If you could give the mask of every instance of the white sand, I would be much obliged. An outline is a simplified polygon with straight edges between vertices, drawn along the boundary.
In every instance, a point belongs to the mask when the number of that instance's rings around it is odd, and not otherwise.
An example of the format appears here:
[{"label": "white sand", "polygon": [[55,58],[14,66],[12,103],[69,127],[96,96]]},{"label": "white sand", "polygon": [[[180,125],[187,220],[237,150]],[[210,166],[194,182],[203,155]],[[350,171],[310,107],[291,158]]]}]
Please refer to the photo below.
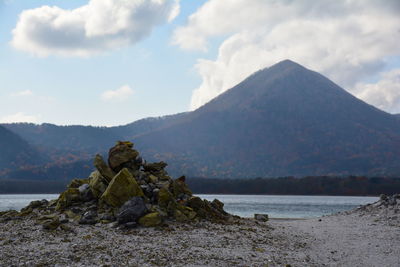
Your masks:
[{"label": "white sand", "polygon": [[294,236],[293,241],[298,241],[300,236],[308,246],[305,253],[309,256],[312,262],[317,263],[317,266],[385,266],[389,267],[396,266],[400,266],[400,226],[390,225],[381,221],[377,221],[373,216],[361,217],[357,214],[350,214],[348,215],[339,215],[299,221],[271,222],[271,224],[278,231],[288,236]]}]

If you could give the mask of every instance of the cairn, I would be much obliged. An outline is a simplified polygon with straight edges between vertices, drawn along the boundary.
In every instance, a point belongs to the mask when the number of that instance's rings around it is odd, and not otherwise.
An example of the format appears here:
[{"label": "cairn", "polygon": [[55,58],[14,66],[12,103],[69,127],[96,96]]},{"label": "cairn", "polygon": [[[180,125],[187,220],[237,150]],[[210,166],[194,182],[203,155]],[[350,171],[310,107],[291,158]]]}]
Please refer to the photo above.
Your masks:
[{"label": "cairn", "polygon": [[[92,224],[111,224],[116,227],[129,228],[140,226],[149,227],[155,227],[173,221],[185,223],[203,220],[209,220],[215,222],[227,222],[233,217],[224,211],[222,202],[216,199],[211,202],[194,196],[185,181],[185,175],[173,180],[164,169],[168,164],[164,162],[148,163],[141,158],[138,151],[133,148],[133,143],[120,141],[109,150],[107,164],[99,153],[95,156],[94,163],[95,170],[87,179],[73,179],[57,200],[47,201],[33,201],[19,213],[8,212],[10,216],[24,216],[34,214],[45,229],[67,228],[66,223]],[[3,213],[4,218],[8,213]]]}]

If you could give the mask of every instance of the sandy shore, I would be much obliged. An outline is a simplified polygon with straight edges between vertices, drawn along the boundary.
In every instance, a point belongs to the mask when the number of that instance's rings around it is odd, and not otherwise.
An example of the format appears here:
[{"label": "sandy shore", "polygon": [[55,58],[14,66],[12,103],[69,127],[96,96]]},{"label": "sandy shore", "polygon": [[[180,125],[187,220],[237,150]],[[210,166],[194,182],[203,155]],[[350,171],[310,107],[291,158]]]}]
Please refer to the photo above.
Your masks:
[{"label": "sandy shore", "polygon": [[362,210],[319,218],[303,220],[288,220],[284,219],[261,222],[250,219],[236,219],[230,224],[215,224],[208,222],[199,222],[186,225],[173,223],[157,228],[138,228],[131,230],[122,230],[103,225],[78,225],[71,222],[66,224],[70,229],[58,229],[54,231],[47,231],[31,219],[0,221],[0,266],[287,266],[360,266],[400,266],[400,213],[396,207],[388,212],[369,212]]}]

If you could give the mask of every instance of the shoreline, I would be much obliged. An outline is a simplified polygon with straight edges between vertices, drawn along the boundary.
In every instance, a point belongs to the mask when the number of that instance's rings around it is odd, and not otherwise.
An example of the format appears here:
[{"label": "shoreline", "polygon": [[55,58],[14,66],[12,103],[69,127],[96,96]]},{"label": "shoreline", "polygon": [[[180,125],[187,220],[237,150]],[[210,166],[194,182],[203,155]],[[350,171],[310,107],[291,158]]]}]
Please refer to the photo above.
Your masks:
[{"label": "shoreline", "polygon": [[398,219],[389,220],[381,214],[364,214],[360,211],[356,211],[309,219],[273,218],[267,222],[260,222],[250,218],[236,218],[232,223],[220,224],[203,221],[185,224],[171,222],[161,227],[151,228],[137,228],[129,230],[119,230],[106,225],[70,225],[70,230],[45,231],[33,220],[20,220],[0,223],[0,266],[41,264],[45,266],[205,266],[282,266],[288,264],[292,266],[400,266],[400,223]]},{"label": "shoreline", "polygon": [[375,203],[362,206],[353,210],[315,218],[271,218],[266,222],[234,216],[228,222],[214,223],[209,221],[199,220],[187,223],[180,223],[170,220],[154,228],[139,227],[131,229],[119,229],[110,224],[83,225],[70,221],[55,230],[45,230],[33,214],[6,219],[0,216],[0,266],[176,266],[270,266],[304,266],[317,267],[326,266],[385,267],[400,266],[400,200],[400,195],[384,196]]}]

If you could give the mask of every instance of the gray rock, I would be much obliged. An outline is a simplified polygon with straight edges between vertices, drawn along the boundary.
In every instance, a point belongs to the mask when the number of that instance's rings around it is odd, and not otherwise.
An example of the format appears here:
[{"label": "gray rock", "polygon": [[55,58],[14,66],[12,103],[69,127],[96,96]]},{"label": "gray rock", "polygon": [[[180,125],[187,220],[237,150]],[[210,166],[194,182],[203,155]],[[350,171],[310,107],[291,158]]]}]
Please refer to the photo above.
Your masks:
[{"label": "gray rock", "polygon": [[93,198],[93,194],[90,188],[89,184],[82,184],[78,189],[80,193],[81,197],[82,200],[86,202],[91,201]]},{"label": "gray rock", "polygon": [[100,218],[100,220],[108,221],[112,222],[116,220],[116,219],[112,214],[107,213],[103,214]]},{"label": "gray rock", "polygon": [[122,205],[117,216],[117,219],[118,223],[123,224],[130,222],[135,222],[141,217],[146,214],[147,210],[145,203],[142,197],[133,197]]},{"label": "gray rock", "polygon": [[90,189],[90,188],[89,184],[84,184],[80,186],[79,187],[78,189],[81,194],[83,194]]},{"label": "gray rock", "polygon": [[88,224],[92,225],[97,223],[97,212],[93,210],[91,210],[84,213],[79,221],[79,224]]},{"label": "gray rock", "polygon": [[123,225],[124,230],[125,229],[130,229],[135,228],[139,225],[135,222],[129,222]]},{"label": "gray rock", "polygon": [[268,214],[254,214],[254,217],[256,220],[265,222],[269,220]]}]

